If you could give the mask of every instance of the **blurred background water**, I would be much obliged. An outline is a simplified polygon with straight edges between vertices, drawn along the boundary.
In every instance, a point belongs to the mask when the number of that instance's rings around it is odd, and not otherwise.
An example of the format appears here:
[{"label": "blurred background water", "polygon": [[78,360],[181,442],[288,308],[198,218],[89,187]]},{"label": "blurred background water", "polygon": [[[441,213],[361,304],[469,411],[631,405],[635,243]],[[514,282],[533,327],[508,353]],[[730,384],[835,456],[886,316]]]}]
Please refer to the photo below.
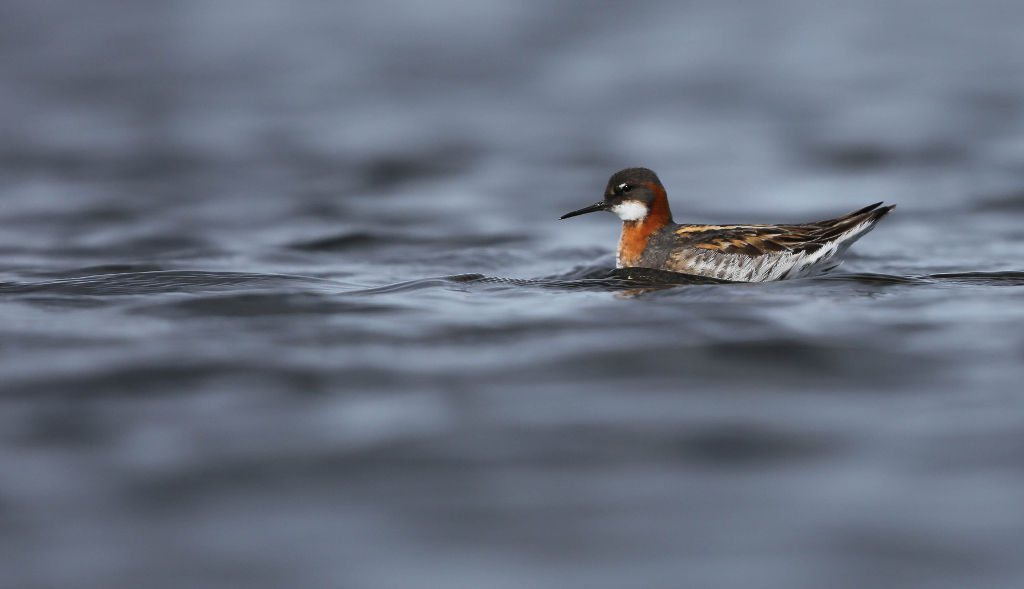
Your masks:
[{"label": "blurred background water", "polygon": [[[1022,587],[1024,578],[1024,5],[1014,1],[666,2],[174,0],[169,2],[8,0],[0,5],[0,587],[705,588]],[[608,214],[558,222],[558,215],[596,201],[610,173],[632,164],[654,168],[668,188],[677,222],[799,222],[831,217],[882,199],[901,206],[852,249],[845,264],[830,277],[763,285],[686,285],[643,293],[621,277],[608,279],[619,222]]]}]

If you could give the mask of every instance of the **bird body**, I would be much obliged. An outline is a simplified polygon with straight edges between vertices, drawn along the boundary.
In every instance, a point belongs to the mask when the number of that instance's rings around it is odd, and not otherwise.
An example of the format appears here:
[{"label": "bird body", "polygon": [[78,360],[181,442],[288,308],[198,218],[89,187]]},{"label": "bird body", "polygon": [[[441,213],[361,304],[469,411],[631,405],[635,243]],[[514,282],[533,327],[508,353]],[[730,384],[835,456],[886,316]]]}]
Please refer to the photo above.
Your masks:
[{"label": "bird body", "polygon": [[894,208],[876,203],[835,219],[809,223],[781,225],[715,225],[677,224],[672,219],[665,189],[653,171],[643,168],[629,168],[612,175],[602,202],[567,214],[562,219],[603,209],[614,212],[624,221],[615,259],[618,267],[641,267],[743,282],[763,282],[795,278],[819,274],[838,265],[836,258]]}]

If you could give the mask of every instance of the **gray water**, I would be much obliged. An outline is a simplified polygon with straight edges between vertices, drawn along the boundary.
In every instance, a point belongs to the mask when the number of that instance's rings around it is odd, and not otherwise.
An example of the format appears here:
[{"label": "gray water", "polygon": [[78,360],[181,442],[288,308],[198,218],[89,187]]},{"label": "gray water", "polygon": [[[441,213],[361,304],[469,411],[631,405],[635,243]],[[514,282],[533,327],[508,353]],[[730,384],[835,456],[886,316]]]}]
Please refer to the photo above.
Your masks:
[{"label": "gray water", "polygon": [[[0,586],[23,588],[339,587],[344,588],[1020,588],[1024,583],[1024,7],[1019,1],[680,2],[372,1],[7,1],[0,5]],[[877,201],[899,204],[830,276],[770,284],[665,284],[657,277],[611,271],[619,223],[609,214],[558,221],[557,216],[597,201],[610,173],[635,164],[658,171],[679,222],[798,222],[829,218]]]}]

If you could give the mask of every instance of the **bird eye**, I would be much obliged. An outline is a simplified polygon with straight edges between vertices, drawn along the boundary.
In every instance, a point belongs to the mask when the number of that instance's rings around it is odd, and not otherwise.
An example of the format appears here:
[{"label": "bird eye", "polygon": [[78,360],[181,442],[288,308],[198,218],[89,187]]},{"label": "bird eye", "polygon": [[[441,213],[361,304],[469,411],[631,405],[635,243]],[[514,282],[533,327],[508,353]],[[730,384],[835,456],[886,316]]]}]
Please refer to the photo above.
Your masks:
[{"label": "bird eye", "polygon": [[627,193],[631,190],[631,186],[625,183],[621,184],[617,187],[619,193]]}]

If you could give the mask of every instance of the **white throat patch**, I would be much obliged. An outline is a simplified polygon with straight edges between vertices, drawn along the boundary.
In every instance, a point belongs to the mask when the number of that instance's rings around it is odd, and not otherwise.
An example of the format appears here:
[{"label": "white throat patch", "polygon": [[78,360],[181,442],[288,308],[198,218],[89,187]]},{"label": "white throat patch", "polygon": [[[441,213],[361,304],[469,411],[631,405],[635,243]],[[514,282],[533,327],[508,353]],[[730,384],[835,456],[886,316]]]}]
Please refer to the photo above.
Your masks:
[{"label": "white throat patch", "polygon": [[622,221],[636,221],[641,220],[647,216],[648,210],[645,205],[636,201],[624,201],[622,203],[612,206],[610,210],[619,216]]}]

